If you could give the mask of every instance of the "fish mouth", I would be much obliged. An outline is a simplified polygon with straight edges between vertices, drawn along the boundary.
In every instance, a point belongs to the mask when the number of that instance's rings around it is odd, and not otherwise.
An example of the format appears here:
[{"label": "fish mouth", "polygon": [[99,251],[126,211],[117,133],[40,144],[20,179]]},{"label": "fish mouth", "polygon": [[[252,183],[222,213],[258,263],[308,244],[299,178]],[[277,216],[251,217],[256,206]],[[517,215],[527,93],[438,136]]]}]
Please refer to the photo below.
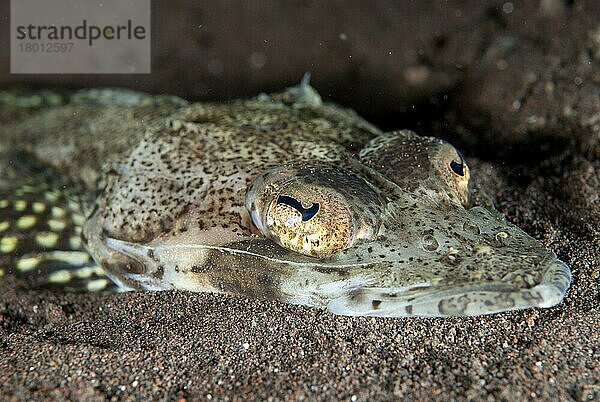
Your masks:
[{"label": "fish mouth", "polygon": [[252,238],[244,241],[223,245],[191,244],[171,244],[158,242],[153,244],[138,244],[112,238],[104,238],[104,246],[113,253],[117,254],[126,261],[134,260],[145,268],[143,273],[119,271],[116,275],[122,284],[131,288],[150,290],[160,290],[175,289],[202,292],[222,293],[251,298],[276,300],[289,303],[325,308],[328,302],[342,293],[350,292],[362,286],[374,286],[381,282],[378,274],[371,269],[372,263],[324,261],[285,250],[271,240],[263,238]]},{"label": "fish mouth", "polygon": [[[393,317],[425,316],[436,317],[482,315],[535,307],[548,308],[560,303],[570,285],[572,277],[569,267],[549,252],[539,263],[541,273],[540,281],[532,286],[520,286],[510,281],[487,281],[460,286],[422,281],[400,286],[386,282],[390,269],[377,269],[372,262],[353,262],[325,261],[293,253],[278,257],[279,246],[267,239],[255,238],[246,242],[223,246],[192,244],[169,245],[165,244],[141,245],[106,237],[105,245],[130,260],[135,260],[147,269],[144,273],[129,272],[123,276],[127,282],[147,290],[178,289],[224,293],[260,298],[274,299],[290,303],[326,308],[337,315]],[[247,287],[239,287],[239,283],[246,283]]]},{"label": "fish mouth", "polygon": [[433,317],[470,316],[484,315],[528,308],[548,308],[559,304],[563,299],[572,279],[572,274],[567,264],[549,255],[544,264],[547,266],[543,273],[540,283],[530,288],[520,288],[507,282],[495,282],[448,288],[434,286],[426,289],[410,290],[400,293],[390,293],[388,289],[363,287],[360,291],[331,300],[326,307],[334,314],[352,316],[406,317],[413,316]]},{"label": "fish mouth", "polygon": [[[472,316],[535,307],[551,307],[561,302],[572,280],[570,268],[533,239],[528,239],[528,246],[505,255],[498,246],[498,255],[490,248],[488,257],[479,258],[494,272],[492,260],[502,263],[506,269],[502,275],[487,277],[484,264],[475,273],[484,276],[459,276],[470,274],[465,261],[455,258],[444,262],[440,267],[449,267],[448,272],[424,271],[426,265],[416,261],[412,264],[391,253],[384,259],[385,247],[377,248],[377,242],[365,243],[330,258],[319,258],[303,255],[284,248],[267,238],[254,236],[229,237],[190,231],[170,237],[160,237],[147,243],[138,243],[107,236],[92,217],[83,230],[87,238],[86,245],[94,259],[106,269],[108,276],[124,289],[164,290],[169,289],[219,293],[325,308],[338,315],[394,317],[425,316]],[[413,241],[404,254],[420,256],[432,263],[457,255],[451,246],[432,251]],[[516,269],[522,265],[528,268],[522,272]],[[458,269],[461,275],[454,277]]]},{"label": "fish mouth", "polygon": [[197,291],[204,290],[199,288],[197,278],[184,283],[180,278],[169,283],[168,271],[174,271],[181,275],[206,273],[210,270],[217,271],[226,259],[234,261],[248,261],[245,274],[255,271],[285,276],[285,272],[313,270],[319,272],[338,272],[367,268],[371,263],[328,261],[292,252],[283,248],[271,240],[264,238],[251,238],[233,243],[221,245],[216,245],[192,243],[172,243],[154,242],[147,244],[138,244],[105,236],[103,244],[110,250],[126,257],[128,261],[134,260],[137,264],[132,266],[143,266],[145,271],[127,271],[125,278],[140,280],[141,276],[154,277],[160,281],[152,281],[144,280],[144,288],[156,290],[158,288],[177,288]]}]

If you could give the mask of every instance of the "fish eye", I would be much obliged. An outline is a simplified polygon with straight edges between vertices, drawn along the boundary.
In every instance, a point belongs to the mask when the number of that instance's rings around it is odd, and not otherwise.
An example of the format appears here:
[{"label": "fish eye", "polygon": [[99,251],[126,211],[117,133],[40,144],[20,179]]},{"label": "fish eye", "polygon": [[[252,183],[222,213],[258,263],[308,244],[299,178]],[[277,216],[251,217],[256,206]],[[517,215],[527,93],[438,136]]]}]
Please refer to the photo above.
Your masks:
[{"label": "fish eye", "polygon": [[300,183],[289,183],[278,196],[271,201],[267,208],[265,217],[269,235],[284,247],[300,253],[317,257],[325,257],[347,248],[351,243],[352,239],[353,225],[350,212],[342,200],[337,197],[326,188],[316,185],[297,185]]},{"label": "fish eye", "polygon": [[469,168],[462,154],[450,144],[445,143],[440,150],[442,157],[441,161],[447,166],[444,170],[448,173],[442,173],[442,176],[450,188],[454,190],[462,205],[468,205],[469,191],[469,183],[470,175]]},{"label": "fish eye", "polygon": [[377,213],[360,205],[363,201],[373,209],[379,205],[379,199],[367,185],[360,178],[332,169],[310,169],[300,170],[283,168],[270,172],[255,179],[246,196],[246,205],[251,215],[253,223],[261,233],[285,248],[301,254],[319,258],[327,258],[354,245],[357,240],[371,238],[378,227],[379,217]]},{"label": "fish eye", "polygon": [[464,176],[464,164],[461,158],[460,162],[456,162],[455,160],[451,160],[450,164],[450,168],[451,168],[453,172],[460,176]]}]

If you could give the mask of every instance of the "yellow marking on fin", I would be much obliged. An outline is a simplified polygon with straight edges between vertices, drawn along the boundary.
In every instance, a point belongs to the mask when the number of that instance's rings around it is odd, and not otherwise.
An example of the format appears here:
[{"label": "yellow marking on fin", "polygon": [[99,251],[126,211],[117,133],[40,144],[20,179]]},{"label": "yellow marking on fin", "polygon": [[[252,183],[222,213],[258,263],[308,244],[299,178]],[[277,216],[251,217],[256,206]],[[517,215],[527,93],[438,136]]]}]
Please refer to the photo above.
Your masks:
[{"label": "yellow marking on fin", "polygon": [[72,249],[80,249],[81,247],[81,238],[78,236],[71,236],[69,240],[69,244]]},{"label": "yellow marking on fin", "polygon": [[65,216],[66,212],[64,209],[59,207],[53,206],[51,209],[51,213],[53,217],[57,218],[61,218]]},{"label": "yellow marking on fin", "polygon": [[56,246],[59,237],[58,234],[51,232],[41,232],[35,235],[35,239],[36,243],[42,247],[46,248],[50,248]]},{"label": "yellow marking on fin", "polygon": [[102,278],[103,279],[98,279],[91,281],[88,282],[86,286],[87,290],[93,292],[100,291],[105,288],[106,288],[109,283],[110,282],[106,279]]},{"label": "yellow marking on fin", "polygon": [[68,206],[70,210],[75,211],[79,211],[80,209],[80,205],[76,202],[72,200],[69,200],[68,202]]},{"label": "yellow marking on fin", "polygon": [[0,277],[4,276],[6,272],[6,270],[5,269],[0,267]]},{"label": "yellow marking on fin", "polygon": [[53,260],[71,265],[84,265],[89,263],[89,255],[83,252],[63,251],[56,251],[52,252],[47,252],[34,257],[23,257],[16,261],[16,268],[20,271],[26,272],[34,269],[43,261]]},{"label": "yellow marking on fin", "polygon": [[52,273],[48,276],[48,281],[52,283],[66,283],[70,281],[72,277],[71,272],[68,270],[59,270]]},{"label": "yellow marking on fin", "polygon": [[8,200],[0,200],[0,209],[4,209],[4,208],[8,207],[9,203]]},{"label": "yellow marking on fin", "polygon": [[22,211],[26,209],[27,207],[27,202],[23,200],[18,200],[14,202],[14,209],[17,211]]},{"label": "yellow marking on fin", "polygon": [[16,264],[16,268],[20,271],[26,272],[35,269],[37,266],[41,261],[41,259],[37,257],[30,257],[26,258],[22,258],[18,260]]},{"label": "yellow marking on fin", "polygon": [[71,216],[73,223],[77,226],[83,226],[85,222],[85,220],[84,216],[80,214],[75,213],[71,215]]},{"label": "yellow marking on fin", "polygon": [[53,219],[49,219],[47,223],[52,231],[61,231],[65,229],[66,225],[67,224],[63,221]]},{"label": "yellow marking on fin", "polygon": [[0,252],[7,254],[15,250],[18,242],[17,238],[13,236],[7,236],[0,239]]},{"label": "yellow marking on fin", "polygon": [[84,267],[73,271],[73,274],[77,277],[83,279],[91,277],[94,273],[95,274],[99,276],[105,275],[103,269],[97,266],[92,266],[94,267]]},{"label": "yellow marking on fin", "polygon": [[35,213],[41,213],[45,211],[46,207],[47,206],[43,203],[39,202],[35,202],[32,204],[32,208]]},{"label": "yellow marking on fin", "polygon": [[46,191],[44,195],[47,201],[54,202],[58,200],[59,196],[60,195],[56,192],[52,191]]},{"label": "yellow marking on fin", "polygon": [[52,251],[54,252],[44,253],[44,259],[53,259],[61,261],[71,265],[81,265],[89,263],[90,259],[89,255],[85,252],[71,251]]},{"label": "yellow marking on fin", "polygon": [[28,229],[34,226],[36,222],[36,217],[32,215],[26,215],[19,218],[16,223],[16,227],[19,229]]},{"label": "yellow marking on fin", "polygon": [[0,222],[0,232],[6,231],[10,226],[10,222],[6,221],[2,221],[4,222]]}]

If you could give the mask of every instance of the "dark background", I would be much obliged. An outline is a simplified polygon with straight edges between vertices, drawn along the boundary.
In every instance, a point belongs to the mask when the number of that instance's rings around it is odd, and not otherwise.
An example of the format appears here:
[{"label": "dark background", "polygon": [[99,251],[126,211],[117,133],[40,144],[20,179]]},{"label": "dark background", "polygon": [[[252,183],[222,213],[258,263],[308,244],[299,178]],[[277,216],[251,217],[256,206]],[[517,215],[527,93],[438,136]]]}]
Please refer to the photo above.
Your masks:
[{"label": "dark background", "polygon": [[[421,131],[431,129],[432,120],[445,121],[449,110],[461,124],[476,130],[462,141],[486,143],[497,153],[498,137],[509,142],[501,145],[521,144],[532,139],[545,141],[582,137],[573,128],[598,123],[594,115],[600,108],[598,67],[600,2],[551,0],[519,2],[487,1],[265,1],[152,1],[152,74],[146,75],[9,75],[8,0],[0,5],[4,34],[0,36],[0,87],[29,86],[91,87],[98,86],[123,86],[153,93],[170,93],[192,100],[223,100],[277,90],[297,83],[306,71],[312,72],[312,84],[325,97],[355,109],[361,114],[386,129],[425,126]],[[454,121],[432,128],[436,134],[459,131]]]}]

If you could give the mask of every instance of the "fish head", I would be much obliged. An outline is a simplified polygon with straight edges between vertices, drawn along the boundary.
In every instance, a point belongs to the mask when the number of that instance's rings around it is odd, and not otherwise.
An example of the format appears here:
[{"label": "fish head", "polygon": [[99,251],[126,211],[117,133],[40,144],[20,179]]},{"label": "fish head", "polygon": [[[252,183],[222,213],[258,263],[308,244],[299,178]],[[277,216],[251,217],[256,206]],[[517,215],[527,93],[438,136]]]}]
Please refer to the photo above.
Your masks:
[{"label": "fish head", "polygon": [[[83,231],[88,251],[123,288],[176,289],[217,292],[325,307],[336,314],[384,316],[439,316],[484,314],[529,307],[548,307],[561,301],[572,277],[568,268],[536,240],[492,210],[470,204],[470,170],[463,155],[447,142],[405,130],[383,134],[375,132],[350,144],[327,140],[312,124],[312,135],[301,121],[290,132],[290,114],[283,120],[260,122],[264,134],[254,137],[237,129],[223,130],[223,123],[208,114],[192,124],[186,121],[148,135],[125,160],[112,165],[105,175],[106,186]],[[268,103],[270,116],[284,111]],[[283,127],[292,137],[277,132]],[[324,108],[313,101],[311,108]]]}]

